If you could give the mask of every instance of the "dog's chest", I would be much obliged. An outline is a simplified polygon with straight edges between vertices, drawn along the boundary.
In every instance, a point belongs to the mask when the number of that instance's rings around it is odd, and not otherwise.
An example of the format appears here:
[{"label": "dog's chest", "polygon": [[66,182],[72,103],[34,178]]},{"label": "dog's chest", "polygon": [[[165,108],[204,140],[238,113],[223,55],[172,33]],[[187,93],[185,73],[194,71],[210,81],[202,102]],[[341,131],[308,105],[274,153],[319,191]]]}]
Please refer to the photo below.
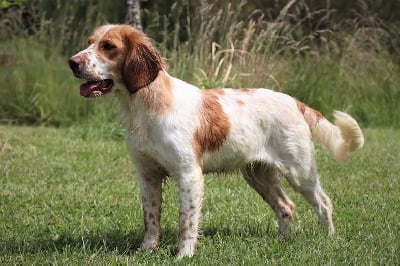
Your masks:
[{"label": "dog's chest", "polygon": [[157,163],[169,171],[174,171],[177,165],[186,161],[188,157],[192,157],[192,146],[191,142],[193,137],[193,133],[190,124],[186,123],[180,123],[169,117],[165,117],[161,119],[147,116],[137,116],[132,118],[131,123],[126,126],[126,139],[128,147],[134,158],[138,156],[142,158],[148,158]]},{"label": "dog's chest", "polygon": [[130,145],[130,148],[135,150],[135,151],[151,155],[157,153],[161,146],[165,146],[163,143],[164,136],[160,133],[160,126],[156,125],[151,122],[150,118],[146,117],[135,117],[126,127],[126,135],[127,141]]}]

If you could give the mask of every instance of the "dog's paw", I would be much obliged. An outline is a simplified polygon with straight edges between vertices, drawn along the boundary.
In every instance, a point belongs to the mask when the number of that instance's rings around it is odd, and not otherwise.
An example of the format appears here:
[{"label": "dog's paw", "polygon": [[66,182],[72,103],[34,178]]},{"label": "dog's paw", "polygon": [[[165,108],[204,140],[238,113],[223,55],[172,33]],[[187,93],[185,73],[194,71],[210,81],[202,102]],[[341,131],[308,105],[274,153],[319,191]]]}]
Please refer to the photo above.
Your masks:
[{"label": "dog's paw", "polygon": [[184,243],[186,244],[181,244],[177,253],[176,256],[177,259],[182,259],[184,257],[192,257],[194,255],[195,249],[195,243]]},{"label": "dog's paw", "polygon": [[152,251],[156,250],[158,247],[159,243],[158,239],[149,239],[151,238],[147,239],[145,238],[142,243],[141,246],[141,248]]}]

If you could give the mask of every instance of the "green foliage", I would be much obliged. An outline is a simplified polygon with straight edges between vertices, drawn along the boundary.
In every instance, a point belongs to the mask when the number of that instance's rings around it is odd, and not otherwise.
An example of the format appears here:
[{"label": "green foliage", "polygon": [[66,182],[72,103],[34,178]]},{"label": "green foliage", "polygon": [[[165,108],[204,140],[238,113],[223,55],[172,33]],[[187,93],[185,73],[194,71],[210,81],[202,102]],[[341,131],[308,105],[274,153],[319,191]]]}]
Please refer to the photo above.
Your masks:
[{"label": "green foliage", "polygon": [[[81,113],[88,109],[84,105],[79,106],[74,98],[73,90],[69,89],[74,81],[73,79],[65,75],[66,66],[61,57],[55,54],[46,46],[30,39],[20,39],[18,43],[14,42],[7,43],[3,42],[1,50],[7,52],[9,62],[13,67],[4,67],[0,68],[0,77],[3,87],[0,91],[0,111],[4,120],[8,119],[20,119],[26,123],[55,124],[67,123],[79,118]],[[20,53],[28,50],[28,53]]]},{"label": "green foliage", "polygon": [[25,3],[27,1],[25,0],[0,0],[0,9],[3,8],[8,8],[13,5],[21,5]]},{"label": "green foliage", "polygon": [[[262,10],[255,10],[253,1],[229,3],[223,2],[176,0],[171,6],[165,2],[143,2],[143,17],[145,30],[169,64],[169,70],[173,75],[204,88],[223,87],[266,87],[289,93],[329,116],[334,108],[349,112],[365,126],[400,127],[400,112],[398,103],[400,99],[400,52],[399,47],[400,25],[390,15],[386,22],[377,11],[383,9],[380,5],[367,0],[355,3],[340,17],[334,9],[346,6],[344,2],[336,3],[331,8],[312,1],[295,1],[285,5],[278,4],[273,11],[261,5]],[[14,8],[2,13],[0,20],[0,122],[51,125],[68,125],[90,121],[88,126],[102,125],[116,120],[111,97],[90,101],[78,96],[79,81],[73,78],[66,64],[67,58],[85,46],[88,34],[97,26],[104,23],[122,23],[125,19],[123,0],[117,4],[111,1],[85,1],[73,0],[68,2],[48,0],[32,0],[25,3],[23,9]],[[120,135],[120,129],[115,129],[116,137]]]},{"label": "green foliage", "polygon": [[333,237],[327,237],[317,222],[315,213],[302,197],[284,184],[288,194],[296,204],[296,214],[291,234],[284,240],[280,240],[274,213],[237,173],[223,175],[210,174],[205,177],[205,196],[202,213],[201,238],[194,258],[177,262],[174,257],[177,244],[179,191],[175,182],[171,179],[164,183],[163,191],[162,239],[160,248],[151,254],[139,248],[144,229],[138,184],[124,142],[111,140],[97,128],[68,128],[18,127],[0,126],[0,252],[0,264],[46,264],[101,265],[118,264],[141,265],[206,265],[263,265],[267,264],[292,265],[399,265],[400,238],[398,220],[400,209],[400,171],[398,167],[400,144],[400,130],[365,130],[366,145],[345,165],[339,165],[324,151],[317,147],[317,158],[322,185],[332,200],[334,208],[334,220],[337,232]]}]

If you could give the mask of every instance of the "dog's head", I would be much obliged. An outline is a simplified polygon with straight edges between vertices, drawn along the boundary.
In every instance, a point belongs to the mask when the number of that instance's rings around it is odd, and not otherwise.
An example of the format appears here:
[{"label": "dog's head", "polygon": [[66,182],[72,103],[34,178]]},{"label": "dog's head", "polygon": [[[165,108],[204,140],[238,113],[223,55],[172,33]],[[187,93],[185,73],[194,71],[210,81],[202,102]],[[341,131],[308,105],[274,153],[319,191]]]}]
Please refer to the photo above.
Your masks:
[{"label": "dog's head", "polygon": [[148,85],[155,80],[159,71],[165,66],[158,52],[144,33],[128,25],[105,25],[96,29],[88,39],[88,47],[70,58],[68,62],[71,69],[74,75],[79,78],[85,79],[88,81],[80,86],[80,94],[85,97],[97,97],[112,91],[115,83],[121,84],[132,93]]}]

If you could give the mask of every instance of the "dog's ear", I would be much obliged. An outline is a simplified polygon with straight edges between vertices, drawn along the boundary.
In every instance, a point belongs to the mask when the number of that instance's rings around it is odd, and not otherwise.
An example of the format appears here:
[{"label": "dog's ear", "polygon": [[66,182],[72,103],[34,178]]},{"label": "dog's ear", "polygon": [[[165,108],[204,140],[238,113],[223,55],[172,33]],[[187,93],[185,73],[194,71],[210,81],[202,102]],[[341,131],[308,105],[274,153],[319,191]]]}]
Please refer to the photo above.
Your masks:
[{"label": "dog's ear", "polygon": [[139,89],[148,85],[155,80],[160,70],[164,67],[164,63],[159,53],[144,33],[131,27],[125,32],[126,56],[122,71],[123,77],[123,81],[126,87],[131,93],[135,93]]}]

